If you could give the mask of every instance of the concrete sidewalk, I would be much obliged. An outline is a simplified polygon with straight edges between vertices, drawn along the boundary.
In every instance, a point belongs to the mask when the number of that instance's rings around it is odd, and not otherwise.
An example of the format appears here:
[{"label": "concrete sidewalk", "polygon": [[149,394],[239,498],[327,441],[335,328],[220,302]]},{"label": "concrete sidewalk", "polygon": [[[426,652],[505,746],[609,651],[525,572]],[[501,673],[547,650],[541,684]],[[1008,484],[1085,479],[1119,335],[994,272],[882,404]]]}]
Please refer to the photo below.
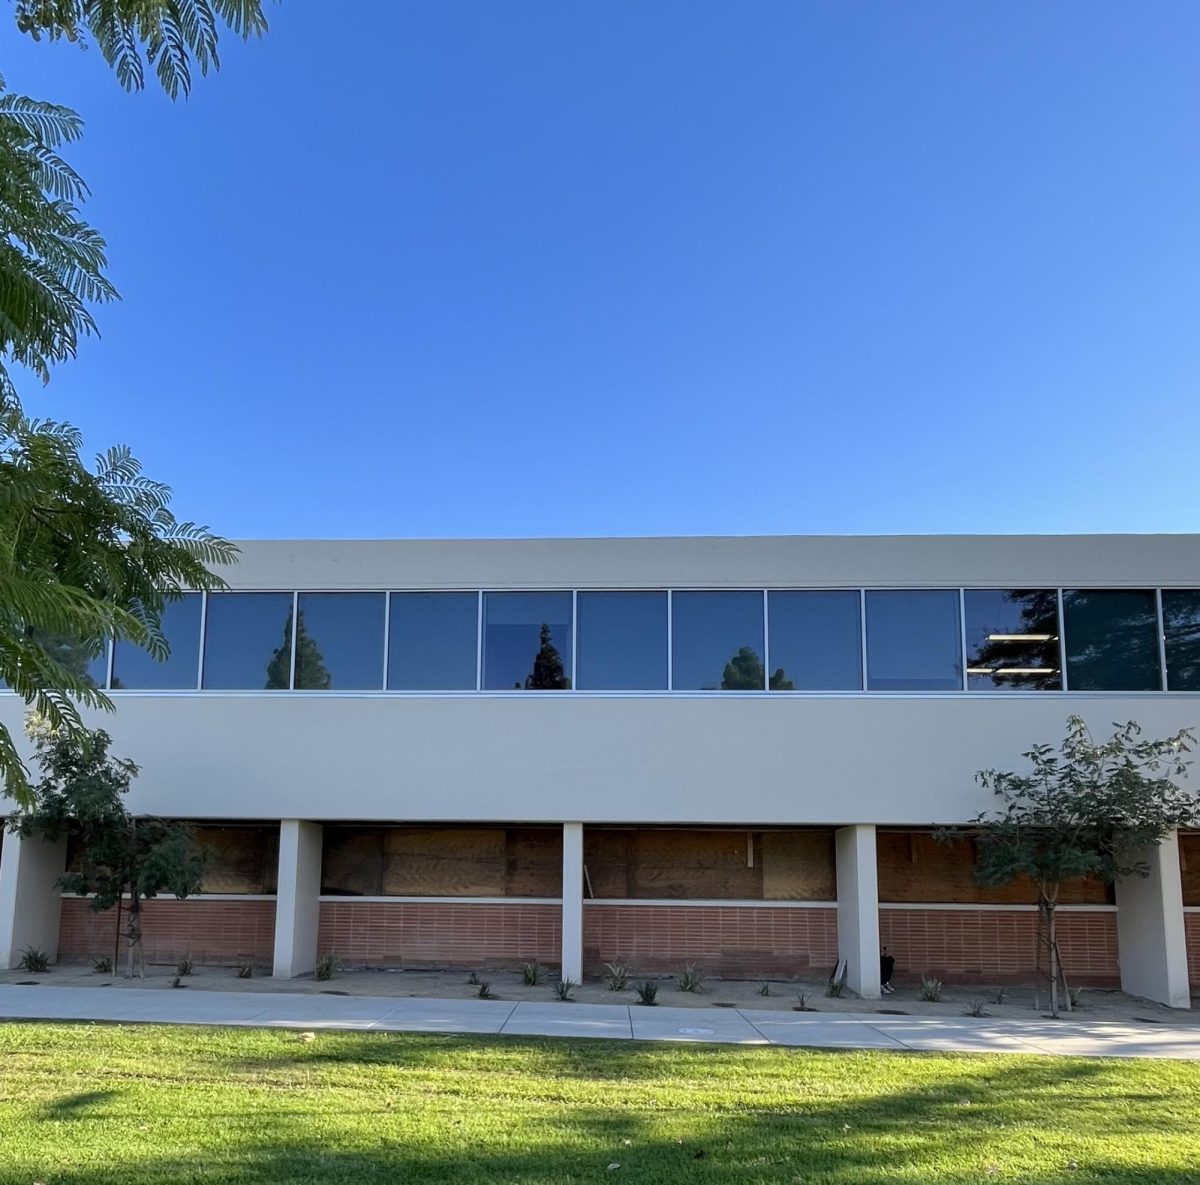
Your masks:
[{"label": "concrete sidewalk", "polygon": [[808,1013],[746,1009],[652,1007],[548,1002],[544,1003],[264,993],[0,985],[0,1019],[227,1025],[233,1026],[574,1037],[811,1047],[815,1048],[977,1052],[1200,1059],[1200,1024],[1126,1024],[1107,1021],[986,1019],[881,1015],[877,1013]]}]

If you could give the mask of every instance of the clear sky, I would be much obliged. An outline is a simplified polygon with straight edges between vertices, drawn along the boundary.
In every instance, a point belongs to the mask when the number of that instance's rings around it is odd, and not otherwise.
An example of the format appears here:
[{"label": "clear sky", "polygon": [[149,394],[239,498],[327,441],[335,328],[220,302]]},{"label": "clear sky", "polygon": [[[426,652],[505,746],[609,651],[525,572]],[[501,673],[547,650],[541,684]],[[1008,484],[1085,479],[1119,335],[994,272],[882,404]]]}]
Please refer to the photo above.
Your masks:
[{"label": "clear sky", "polygon": [[95,191],[85,214],[105,234],[123,303],[100,310],[101,334],[44,389],[25,387],[30,411],[80,423],[93,447],[126,441],[177,493],[176,510],[232,537],[1197,530],[1200,418],[1200,5],[1189,1],[1021,3],[669,0],[283,2],[263,42],[224,44],[224,69],[174,106],[155,90],[126,96],[93,50],[24,42],[5,13],[2,66],[11,89],[74,106],[87,118],[86,139],[69,154]]}]

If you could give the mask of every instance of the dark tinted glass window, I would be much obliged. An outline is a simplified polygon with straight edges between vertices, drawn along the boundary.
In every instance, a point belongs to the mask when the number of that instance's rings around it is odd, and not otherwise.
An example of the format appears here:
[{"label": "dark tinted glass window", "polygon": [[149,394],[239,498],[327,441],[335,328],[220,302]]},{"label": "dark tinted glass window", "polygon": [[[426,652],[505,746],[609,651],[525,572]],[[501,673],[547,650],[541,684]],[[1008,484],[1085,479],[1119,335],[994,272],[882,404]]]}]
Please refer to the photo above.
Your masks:
[{"label": "dark tinted glass window", "polygon": [[1065,590],[1063,594],[1064,614],[1064,636],[1067,660],[1067,687],[1072,690],[1161,690],[1156,597],[1152,590]]},{"label": "dark tinted glass window", "polygon": [[962,686],[960,615],[958,590],[888,590],[866,592],[868,689],[881,691],[904,690],[926,691],[959,690]]},{"label": "dark tinted glass window", "polygon": [[1200,691],[1200,590],[1163,590],[1162,599],[1167,667],[1168,690]]},{"label": "dark tinted glass window", "polygon": [[578,686],[583,689],[606,690],[666,689],[667,683],[667,596],[665,592],[580,592],[577,597],[578,627]]},{"label": "dark tinted glass window", "polygon": [[295,688],[307,690],[365,690],[382,688],[384,659],[384,594],[372,592],[350,593],[300,593],[298,601],[298,624],[296,642]]},{"label": "dark tinted glass window", "polygon": [[1056,590],[972,590],[964,592],[968,687],[977,689],[1056,690],[1062,687],[1057,598]]},{"label": "dark tinted glass window", "polygon": [[170,647],[168,658],[160,661],[141,648],[127,641],[120,641],[116,644],[113,663],[113,687],[119,689],[194,689],[197,684],[199,657],[201,608],[202,598],[199,593],[188,593],[180,600],[166,603],[159,625]]},{"label": "dark tinted glass window", "polygon": [[[39,632],[35,636],[52,658],[93,688],[104,689],[107,683],[108,671],[108,644],[103,642],[99,653],[95,653],[94,645],[69,639],[47,637]],[[0,689],[5,689],[9,685],[0,678]]]},{"label": "dark tinted glass window", "polygon": [[724,591],[702,592],[685,591],[672,594],[672,647],[673,687],[677,690],[765,690],[763,596],[759,591]]},{"label": "dark tinted glass window", "polygon": [[461,592],[435,593],[405,592],[391,594],[388,687],[395,690],[474,690],[477,683],[478,594]]},{"label": "dark tinted glass window", "polygon": [[203,686],[208,689],[287,689],[290,684],[292,594],[279,592],[256,593],[212,593],[208,598],[204,646]]},{"label": "dark tinted glass window", "polygon": [[569,592],[545,592],[511,593],[485,593],[484,620],[484,688],[490,690],[563,690],[571,687],[571,619],[572,597]]},{"label": "dark tinted glass window", "polygon": [[862,685],[860,598],[858,591],[770,591],[768,598],[770,689],[775,690],[860,690]]}]

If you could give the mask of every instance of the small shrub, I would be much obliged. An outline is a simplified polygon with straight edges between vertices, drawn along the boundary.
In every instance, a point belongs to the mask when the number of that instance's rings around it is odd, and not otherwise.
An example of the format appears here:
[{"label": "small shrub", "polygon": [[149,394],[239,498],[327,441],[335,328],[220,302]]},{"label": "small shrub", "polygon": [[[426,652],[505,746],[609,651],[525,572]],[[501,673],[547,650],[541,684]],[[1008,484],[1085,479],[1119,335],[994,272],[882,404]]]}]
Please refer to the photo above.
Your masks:
[{"label": "small shrub", "polygon": [[845,988],[845,983],[844,979],[833,979],[831,978],[826,985],[825,994],[826,998],[842,998]]},{"label": "small shrub", "polygon": [[314,972],[316,980],[324,982],[330,980],[341,967],[341,961],[336,954],[330,952],[321,956],[317,961]]},{"label": "small shrub", "polygon": [[554,992],[555,996],[559,1001],[566,1002],[572,1002],[572,994],[575,988],[579,986],[575,981],[568,979],[562,979],[554,986]]},{"label": "small shrub", "polygon": [[640,1004],[647,1006],[655,1006],[658,989],[658,984],[647,980],[636,988],[636,992]]},{"label": "small shrub", "polygon": [[919,998],[926,1002],[936,1002],[940,1001],[943,985],[942,981],[935,978],[923,976],[921,986],[919,990]]},{"label": "small shrub", "polygon": [[469,986],[477,986],[480,982],[477,972],[471,971],[466,981]]},{"label": "small shrub", "polygon": [[95,961],[93,968],[94,974],[111,974],[113,969],[112,958],[105,957]]},{"label": "small shrub", "polygon": [[170,987],[174,989],[181,989],[187,986],[182,981],[182,977],[179,975],[175,975],[170,982]]},{"label": "small shrub", "polygon": [[619,992],[627,989],[630,973],[629,968],[622,964],[606,963],[606,984],[609,991]]},{"label": "small shrub", "polygon": [[479,983],[477,993],[478,998],[487,1000],[496,998],[491,989],[491,982],[484,980]]},{"label": "small shrub", "polygon": [[686,964],[677,978],[678,989],[683,992],[699,994],[703,993],[703,978],[698,967],[694,964]]},{"label": "small shrub", "polygon": [[764,980],[759,982],[756,994],[761,997],[770,997],[770,983]]},{"label": "small shrub", "polygon": [[48,953],[38,948],[30,946],[23,949],[18,966],[20,970],[37,973],[44,973],[49,970],[50,960]]},{"label": "small shrub", "polygon": [[1072,1009],[1073,1008],[1085,1007],[1083,1000],[1083,994],[1085,990],[1083,987],[1075,987],[1069,989],[1069,996]]},{"label": "small shrub", "polygon": [[523,964],[521,971],[523,984],[527,986],[538,986],[543,982],[544,976],[544,970],[537,961]]},{"label": "small shrub", "polygon": [[180,960],[176,967],[176,975],[180,977],[185,977],[193,975],[193,961],[190,955]]},{"label": "small shrub", "polygon": [[986,1009],[986,1000],[982,998],[976,998],[971,1000],[967,1010],[963,1014],[970,1017],[982,1018],[990,1016]]},{"label": "small shrub", "polygon": [[806,991],[799,991],[797,998],[797,1003],[794,1010],[803,1011],[815,1011],[808,1003],[809,995]]},{"label": "small shrub", "polygon": [[996,1005],[1002,1005],[1006,1002],[1007,992],[1004,987],[998,987],[992,997],[991,1002]]},{"label": "small shrub", "polygon": [[236,974],[239,979],[248,979],[253,977],[254,971],[254,965],[253,961],[247,961],[239,964],[236,969]]}]

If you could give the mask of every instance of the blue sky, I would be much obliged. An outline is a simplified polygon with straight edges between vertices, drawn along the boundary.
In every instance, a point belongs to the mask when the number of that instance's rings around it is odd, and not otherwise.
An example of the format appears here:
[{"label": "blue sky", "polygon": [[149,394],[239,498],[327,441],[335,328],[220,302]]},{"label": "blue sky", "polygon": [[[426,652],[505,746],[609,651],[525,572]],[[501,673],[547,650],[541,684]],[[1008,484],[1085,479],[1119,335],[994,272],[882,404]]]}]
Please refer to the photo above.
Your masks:
[{"label": "blue sky", "polygon": [[786,2],[364,2],[354,23],[311,0],[274,4],[265,41],[224,45],[224,69],[175,105],[153,90],[126,96],[95,52],[4,37],[4,73],[11,89],[75,106],[89,126],[70,158],[94,189],[86,216],[105,234],[122,303],[100,310],[101,334],[44,389],[25,387],[30,411],[78,422],[94,447],[125,441],[176,491],[176,509],[236,538],[1196,529],[1200,286],[1200,7],[1191,2],[1022,4]]}]

